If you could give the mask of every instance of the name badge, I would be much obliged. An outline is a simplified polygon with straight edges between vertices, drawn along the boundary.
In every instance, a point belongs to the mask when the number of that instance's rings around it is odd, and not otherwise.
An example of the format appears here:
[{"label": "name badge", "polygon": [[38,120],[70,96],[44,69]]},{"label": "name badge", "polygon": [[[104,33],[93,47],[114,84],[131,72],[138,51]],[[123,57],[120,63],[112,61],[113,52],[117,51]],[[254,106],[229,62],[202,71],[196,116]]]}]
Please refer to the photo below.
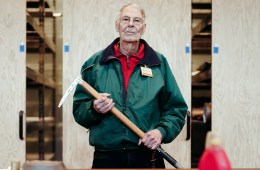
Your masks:
[{"label": "name badge", "polygon": [[153,77],[152,70],[152,69],[145,66],[146,67],[142,67],[141,65],[141,73],[143,76],[152,77]]}]

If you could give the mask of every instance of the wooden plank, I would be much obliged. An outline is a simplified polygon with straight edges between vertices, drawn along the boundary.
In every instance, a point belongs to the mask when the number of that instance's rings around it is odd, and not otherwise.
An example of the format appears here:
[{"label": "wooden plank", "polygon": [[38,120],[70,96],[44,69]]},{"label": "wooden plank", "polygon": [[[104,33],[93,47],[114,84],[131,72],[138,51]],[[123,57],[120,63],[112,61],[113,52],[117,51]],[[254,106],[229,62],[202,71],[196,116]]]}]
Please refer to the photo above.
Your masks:
[{"label": "wooden plank", "polygon": [[[68,0],[64,0],[63,31],[63,43],[69,45],[70,51],[63,53],[63,93],[79,73],[82,65],[91,55],[110,44],[112,40],[118,36],[115,30],[114,25],[117,16],[117,12],[123,4],[129,3],[125,0],[84,0],[80,1]],[[164,54],[167,58],[183,94],[190,109],[191,99],[191,53],[185,53],[185,46],[191,43],[191,0],[159,0],[155,1],[143,0],[138,1],[146,9],[147,17],[147,28],[144,37],[153,48]],[[72,95],[70,95],[63,105],[63,159],[64,165],[68,168],[90,168],[92,164],[93,148],[89,146],[88,137],[85,129],[76,124],[71,112],[72,108]],[[186,135],[186,125],[182,132],[173,143],[163,146],[179,163],[185,167],[190,167],[190,141],[185,141]],[[167,167],[172,167],[167,163]]]},{"label": "wooden plank", "polygon": [[[28,123],[38,123],[42,121],[42,119],[38,117],[27,117],[26,120]],[[47,123],[53,123],[54,122],[54,118],[52,117],[44,117],[44,121]]]},{"label": "wooden plank", "polygon": [[44,119],[37,117],[27,117],[26,119],[26,123],[28,130],[28,131],[33,130],[33,131],[38,130],[51,130],[55,125],[55,121],[53,117],[44,117]]},{"label": "wooden plank", "polygon": [[36,82],[37,83],[45,85],[47,87],[54,89],[56,87],[55,82],[51,79],[46,77],[42,74],[37,71],[34,70],[29,68],[30,67],[26,67],[26,77]]},{"label": "wooden plank", "polygon": [[39,26],[39,25],[35,19],[36,18],[34,18],[30,15],[28,11],[26,11],[26,17],[27,23],[29,23],[39,35],[42,39],[44,39],[45,42],[51,50],[55,53],[56,51],[56,46],[52,40],[46,36],[44,31],[43,27]]},{"label": "wooden plank", "polygon": [[[21,140],[19,137],[19,111],[25,111],[26,78],[25,71],[26,59],[25,52],[26,54],[26,49],[20,51],[20,47],[21,43],[26,43],[26,17],[25,19],[26,2],[23,0],[10,0],[8,1],[0,1],[0,50],[1,54],[0,75],[1,82],[0,83],[0,99],[1,103],[0,108],[0,139],[1,143],[0,148],[0,169],[5,169],[11,165],[11,161],[20,161],[21,165],[25,162],[25,140]],[[25,114],[24,112],[23,119],[23,127],[22,134],[25,139]]]},{"label": "wooden plank", "polygon": [[[30,153],[26,154],[26,160],[28,161],[35,160],[39,160],[39,154],[37,153]],[[55,159],[55,154],[53,153],[45,153],[45,160],[51,160]]]},{"label": "wooden plank", "polygon": [[213,23],[212,28],[213,32],[213,46],[218,43],[219,53],[213,53],[212,64],[212,129],[220,132],[223,140],[223,144],[228,156],[231,161],[232,167],[237,168],[260,168],[260,146],[259,148],[260,134],[259,132],[260,128],[260,116],[259,112],[260,108],[260,69],[259,65],[260,61],[260,22],[259,18],[260,14],[260,0],[254,0],[247,1],[241,0],[231,1],[221,0],[213,0]]},{"label": "wooden plank", "polygon": [[212,10],[210,9],[192,9],[192,18],[194,19],[198,19],[196,18],[200,19],[205,17],[209,15],[211,15]]},{"label": "wooden plank", "polygon": [[200,19],[196,22],[195,23],[197,24],[193,25],[192,30],[192,37],[193,37],[202,31],[205,27],[209,25],[209,23],[211,20],[211,14],[207,16],[202,19]]},{"label": "wooden plank", "polygon": [[[27,10],[30,15],[30,16],[35,17],[40,17],[41,15],[41,14],[38,8],[27,8]],[[52,19],[53,15],[53,11],[49,8],[46,8],[44,12],[46,14],[43,16],[47,17],[51,17]]]}]

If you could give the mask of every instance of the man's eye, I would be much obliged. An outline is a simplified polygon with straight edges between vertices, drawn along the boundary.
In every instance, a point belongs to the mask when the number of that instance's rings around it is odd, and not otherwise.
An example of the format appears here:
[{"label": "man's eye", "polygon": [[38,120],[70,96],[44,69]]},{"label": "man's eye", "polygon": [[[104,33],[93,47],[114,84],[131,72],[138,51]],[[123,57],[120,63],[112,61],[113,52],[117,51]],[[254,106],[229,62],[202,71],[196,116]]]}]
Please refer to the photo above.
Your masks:
[{"label": "man's eye", "polygon": [[123,18],[123,21],[129,21],[131,19],[127,18]]},{"label": "man's eye", "polygon": [[140,23],[141,21],[141,19],[135,19],[134,22],[136,23]]}]

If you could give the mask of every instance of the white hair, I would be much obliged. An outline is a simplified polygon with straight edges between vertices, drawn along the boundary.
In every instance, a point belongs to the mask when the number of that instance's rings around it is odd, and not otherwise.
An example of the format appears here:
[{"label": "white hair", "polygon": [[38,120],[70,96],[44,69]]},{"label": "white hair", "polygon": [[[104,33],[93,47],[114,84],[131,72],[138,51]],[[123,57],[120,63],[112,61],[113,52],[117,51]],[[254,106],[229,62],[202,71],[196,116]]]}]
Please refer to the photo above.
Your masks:
[{"label": "white hair", "polygon": [[119,12],[117,20],[118,19],[121,17],[122,12],[126,7],[131,6],[137,9],[141,12],[143,19],[144,21],[145,19],[145,12],[144,8],[139,5],[135,3],[131,3],[127,4],[123,6],[122,7]]}]

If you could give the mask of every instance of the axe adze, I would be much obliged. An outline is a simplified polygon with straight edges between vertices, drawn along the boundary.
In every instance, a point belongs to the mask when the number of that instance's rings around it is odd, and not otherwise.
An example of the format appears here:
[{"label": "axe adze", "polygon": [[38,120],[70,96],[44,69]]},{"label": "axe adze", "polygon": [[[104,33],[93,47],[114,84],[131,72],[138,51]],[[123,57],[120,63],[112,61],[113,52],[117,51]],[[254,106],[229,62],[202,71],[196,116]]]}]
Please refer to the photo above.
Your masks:
[{"label": "axe adze", "polygon": [[[77,76],[69,87],[66,91],[61,100],[58,107],[62,107],[61,106],[64,102],[73,89],[79,84],[89,93],[96,99],[101,98],[101,95],[85,81],[79,76]],[[142,139],[144,136],[144,132],[140,129],[132,122],[122,113],[115,107],[114,106],[111,110],[112,115],[113,114],[122,122],[135,133]],[[173,166],[178,169],[182,169],[183,168],[178,162],[159,146],[156,149],[162,156],[165,159]]]}]

